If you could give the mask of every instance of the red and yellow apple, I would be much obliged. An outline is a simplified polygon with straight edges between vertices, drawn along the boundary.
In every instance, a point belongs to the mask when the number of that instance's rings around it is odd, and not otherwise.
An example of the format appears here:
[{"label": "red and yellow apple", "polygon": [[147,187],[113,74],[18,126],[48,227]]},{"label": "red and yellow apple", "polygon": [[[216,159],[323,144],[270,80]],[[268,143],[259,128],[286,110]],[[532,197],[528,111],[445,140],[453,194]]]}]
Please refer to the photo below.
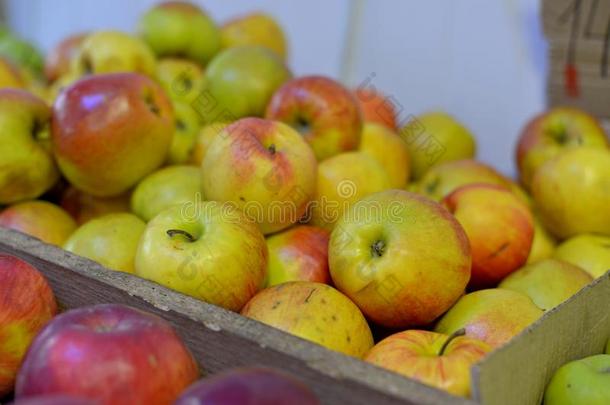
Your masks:
[{"label": "red and yellow apple", "polygon": [[383,166],[389,177],[391,188],[404,188],[409,178],[410,170],[410,161],[409,152],[406,144],[396,133],[380,124],[372,122],[365,122],[363,126],[360,143],[359,150],[369,155],[375,159]]},{"label": "red and yellow apple", "polygon": [[111,213],[130,212],[130,194],[129,192],[113,197],[109,197],[105,198],[92,196],[77,189],[70,185],[64,192],[60,201],[60,206],[73,217],[79,226],[90,220]]},{"label": "red and yellow apple", "polygon": [[352,206],[338,222],[332,232],[329,247],[329,264],[332,279],[336,287],[354,301],[370,321],[387,327],[402,328],[430,323],[453,305],[463,293],[470,278],[471,254],[466,234],[456,219],[439,204],[416,194],[400,190],[388,190],[365,197]]},{"label": "red and yellow apple", "polygon": [[268,104],[265,116],[269,119],[281,121],[296,129],[312,147],[319,162],[340,153],[357,149],[359,145],[362,128],[362,116],[356,98],[351,92],[339,83],[329,78],[321,76],[304,76],[289,81],[277,90]]},{"label": "red and yellow apple", "polygon": [[14,256],[0,254],[0,398],[12,391],[16,375],[28,347],[33,339],[40,330],[57,313],[57,305],[52,291],[43,275],[35,268],[26,262]]},{"label": "red and yellow apple", "polygon": [[287,41],[281,27],[273,17],[267,14],[259,12],[254,12],[230,20],[223,24],[220,30],[221,36],[221,45],[223,49],[239,46],[250,46],[255,45],[265,47],[275,52],[284,60],[287,58]]},{"label": "red and yellow apple", "polygon": [[589,273],[594,278],[600,277],[608,271],[610,271],[610,236],[591,234],[580,234],[563,241],[553,252],[552,256],[557,259],[565,261],[581,268]]},{"label": "red and yellow apple", "polygon": [[396,112],[393,106],[383,94],[375,90],[358,87],[354,92],[356,98],[362,113],[362,118],[365,123],[369,122],[383,125],[392,131],[397,131]]},{"label": "red and yellow apple", "polygon": [[69,74],[73,61],[76,57],[82,44],[89,34],[81,33],[71,35],[65,38],[52,48],[48,54],[45,61],[44,72],[45,76],[49,82],[53,82],[63,76]]}]

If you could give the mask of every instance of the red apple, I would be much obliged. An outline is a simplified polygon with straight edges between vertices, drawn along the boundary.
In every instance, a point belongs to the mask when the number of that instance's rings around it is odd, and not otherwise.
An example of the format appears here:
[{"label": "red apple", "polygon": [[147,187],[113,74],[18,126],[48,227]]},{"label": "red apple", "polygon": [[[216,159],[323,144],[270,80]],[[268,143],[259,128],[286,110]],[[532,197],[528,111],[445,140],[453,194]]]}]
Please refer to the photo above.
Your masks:
[{"label": "red apple", "polygon": [[40,396],[24,398],[16,401],[11,405],[98,405],[98,402],[94,400],[78,397],[62,395],[43,395],[45,396]]},{"label": "red apple", "polygon": [[305,225],[300,225],[279,233],[275,234],[267,238],[267,243],[269,254],[267,286],[271,286],[290,281],[310,281],[329,284],[331,280],[328,267],[328,254],[329,232],[322,228]]},{"label": "red apple", "polygon": [[533,242],[534,228],[533,218],[528,208],[511,192],[503,187],[489,184],[471,184],[456,189],[443,200],[444,204],[460,223],[464,229],[469,239],[472,253],[472,271],[469,286],[477,289],[494,286],[509,274],[518,269],[526,263]]},{"label": "red apple", "polygon": [[59,78],[69,73],[72,60],[76,57],[82,43],[87,36],[87,34],[81,33],[71,35],[65,38],[48,53],[45,63],[44,72],[46,77],[49,82],[53,82]]},{"label": "red apple", "polygon": [[117,73],[92,76],[79,81],[60,94],[54,105],[52,125],[52,136],[56,158],[63,174],[75,187],[92,195],[102,197],[116,196],[124,192],[134,185],[144,176],[158,167],[165,161],[174,131],[174,124],[171,103],[159,85],[146,76],[133,73]]},{"label": "red apple", "polygon": [[8,255],[0,254],[0,397],[12,391],[15,377],[28,347],[35,336],[39,331],[58,311],[53,293],[42,274],[33,267],[21,259]]},{"label": "red apple", "polygon": [[393,131],[397,132],[396,113],[392,103],[387,100],[389,98],[380,93],[370,89],[361,88],[357,88],[354,92],[362,113],[363,119],[366,122],[374,122],[385,126]]},{"label": "red apple", "polygon": [[258,367],[251,367],[231,370],[212,377],[203,379],[193,385],[181,395],[174,405],[234,405],[238,404],[259,405],[279,405],[283,404],[298,405],[318,405],[319,401],[313,392],[299,380],[288,374],[276,370]]},{"label": "red apple", "polygon": [[37,395],[58,394],[71,395],[93,399],[107,405],[157,404],[161,405],[172,403],[186,387],[198,378],[198,369],[193,357],[170,325],[161,318],[130,307],[113,304],[104,304],[72,310],[58,316],[43,329],[30,348],[17,377],[15,396],[19,399]]},{"label": "red apple", "polygon": [[301,133],[314,150],[316,156],[319,161],[342,152],[358,149],[362,124],[361,113],[356,99],[353,94],[339,83],[329,78],[318,76],[305,76],[288,81],[276,91],[268,105],[265,118],[281,121],[290,125]]}]

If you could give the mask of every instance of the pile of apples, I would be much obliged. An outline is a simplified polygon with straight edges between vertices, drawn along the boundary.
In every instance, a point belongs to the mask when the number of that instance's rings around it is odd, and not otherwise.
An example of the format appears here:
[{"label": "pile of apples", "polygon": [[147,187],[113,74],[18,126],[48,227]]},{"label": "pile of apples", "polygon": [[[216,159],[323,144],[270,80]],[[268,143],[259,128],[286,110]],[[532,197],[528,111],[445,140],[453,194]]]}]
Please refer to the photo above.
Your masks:
[{"label": "pile of apples", "polygon": [[[280,26],[270,16],[254,13],[217,26],[201,8],[187,2],[165,2],[143,14],[136,35],[108,30],[70,36],[46,57],[45,86],[5,84],[0,91],[0,200],[0,223],[100,263],[110,269],[130,273],[283,330],[300,337],[461,396],[470,396],[469,368],[610,268],[610,152],[608,138],[597,119],[575,108],[554,108],[535,117],[525,127],[516,145],[517,181],[476,160],[476,140],[465,126],[444,112],[433,112],[400,120],[392,98],[366,82],[351,90],[332,78],[320,76],[294,77],[286,66],[287,44]],[[13,320],[0,318],[0,339]]]}]

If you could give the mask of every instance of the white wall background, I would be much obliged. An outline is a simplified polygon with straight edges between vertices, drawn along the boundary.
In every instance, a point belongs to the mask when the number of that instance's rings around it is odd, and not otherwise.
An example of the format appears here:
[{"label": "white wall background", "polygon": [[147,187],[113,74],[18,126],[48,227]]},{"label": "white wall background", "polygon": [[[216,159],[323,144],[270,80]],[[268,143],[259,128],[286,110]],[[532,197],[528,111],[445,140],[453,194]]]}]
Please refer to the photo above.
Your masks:
[{"label": "white wall background", "polygon": [[[252,10],[264,10],[275,16],[285,28],[291,45],[290,64],[296,75],[319,73],[342,79],[347,84],[355,86],[372,75],[376,87],[395,97],[403,107],[403,115],[420,113],[432,109],[443,109],[461,119],[477,136],[480,158],[508,174],[515,173],[512,156],[515,139],[526,120],[544,108],[545,100],[544,93],[546,50],[540,27],[538,0],[310,0],[306,2],[271,0],[196,0],[219,22]],[[5,0],[9,20],[14,29],[46,50],[70,33],[105,28],[133,31],[139,15],[157,1],[153,0]]]}]

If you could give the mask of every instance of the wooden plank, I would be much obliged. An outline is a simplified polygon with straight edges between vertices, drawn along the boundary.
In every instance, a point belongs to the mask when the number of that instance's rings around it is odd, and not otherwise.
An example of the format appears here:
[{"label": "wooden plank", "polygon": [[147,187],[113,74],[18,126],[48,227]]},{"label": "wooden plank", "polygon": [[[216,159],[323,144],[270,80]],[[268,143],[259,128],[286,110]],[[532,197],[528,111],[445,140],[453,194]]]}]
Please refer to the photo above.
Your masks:
[{"label": "wooden plank", "polygon": [[546,386],[555,371],[565,363],[591,355],[602,353],[610,333],[610,271],[549,312],[506,345],[496,350],[482,362],[473,368],[474,398],[487,405],[536,405],[540,404]]},{"label": "wooden plank", "polygon": [[212,374],[229,368],[257,364],[283,369],[293,374],[313,388],[325,404],[438,404],[471,405],[475,402],[453,396],[351,357],[332,351],[240,315],[200,301],[131,275],[110,270],[96,263],[17,232],[0,227],[0,251],[18,256],[31,263],[44,273],[48,279],[61,305],[66,309],[102,303],[118,303],[132,306],[158,315],[171,322],[191,350],[204,371]]}]

